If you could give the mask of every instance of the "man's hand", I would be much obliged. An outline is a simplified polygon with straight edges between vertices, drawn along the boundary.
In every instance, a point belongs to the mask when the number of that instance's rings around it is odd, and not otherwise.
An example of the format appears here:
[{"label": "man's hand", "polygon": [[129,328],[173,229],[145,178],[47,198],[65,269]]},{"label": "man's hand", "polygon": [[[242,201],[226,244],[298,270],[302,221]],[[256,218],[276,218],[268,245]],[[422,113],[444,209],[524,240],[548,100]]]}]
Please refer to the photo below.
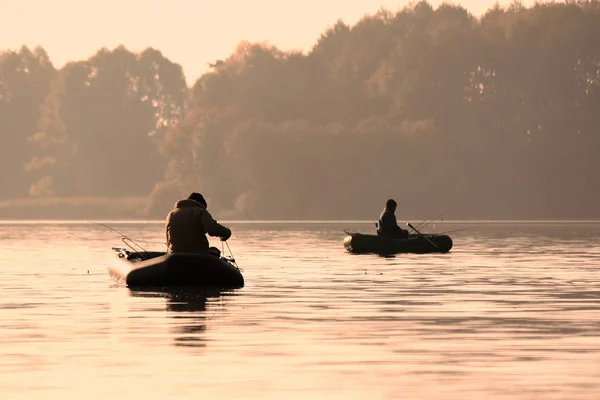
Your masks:
[{"label": "man's hand", "polygon": [[223,236],[220,237],[221,241],[226,241],[230,238],[232,233],[230,229],[227,228],[227,233],[228,231],[227,235]]}]

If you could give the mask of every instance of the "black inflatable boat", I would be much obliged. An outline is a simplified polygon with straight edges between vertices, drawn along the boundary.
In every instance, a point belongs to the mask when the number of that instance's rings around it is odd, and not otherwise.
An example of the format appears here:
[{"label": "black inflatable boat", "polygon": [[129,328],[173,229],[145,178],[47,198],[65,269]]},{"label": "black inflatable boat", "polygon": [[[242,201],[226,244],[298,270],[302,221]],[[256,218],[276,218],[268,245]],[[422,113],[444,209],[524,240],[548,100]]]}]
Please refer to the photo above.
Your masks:
[{"label": "black inflatable boat", "polygon": [[119,284],[126,284],[129,288],[140,287],[199,287],[232,289],[244,287],[244,279],[239,268],[235,265],[235,261],[231,258],[200,254],[168,254],[164,252],[131,252],[123,248],[112,248],[115,253],[115,258],[108,268],[110,277]]},{"label": "black inflatable boat", "polygon": [[346,232],[348,236],[344,240],[343,244],[347,251],[358,254],[371,253],[386,255],[401,253],[416,253],[420,254],[431,253],[445,253],[449,252],[453,245],[452,239],[446,235],[425,234],[419,235],[410,235],[405,239],[393,239],[376,235]]}]

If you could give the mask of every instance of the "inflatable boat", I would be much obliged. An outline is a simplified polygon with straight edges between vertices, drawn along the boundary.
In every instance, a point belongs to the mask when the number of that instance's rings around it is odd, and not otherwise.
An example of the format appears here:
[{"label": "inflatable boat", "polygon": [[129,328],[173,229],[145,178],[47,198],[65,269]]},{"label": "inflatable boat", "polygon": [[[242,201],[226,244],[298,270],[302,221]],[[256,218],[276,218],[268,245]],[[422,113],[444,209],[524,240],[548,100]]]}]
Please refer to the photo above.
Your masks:
[{"label": "inflatable boat", "polygon": [[425,234],[415,235],[410,235],[404,239],[394,239],[371,234],[363,234],[355,232],[346,232],[346,236],[343,243],[345,248],[349,252],[358,254],[371,253],[387,255],[402,253],[415,253],[419,254],[432,253],[445,253],[449,252],[453,245],[452,239],[446,235]]},{"label": "inflatable boat", "polygon": [[244,279],[233,258],[221,257],[206,254],[168,254],[164,252],[133,252],[123,248],[113,248],[115,256],[108,268],[109,276],[119,284],[123,284],[131,288],[152,287],[195,287],[233,289],[244,287]]}]

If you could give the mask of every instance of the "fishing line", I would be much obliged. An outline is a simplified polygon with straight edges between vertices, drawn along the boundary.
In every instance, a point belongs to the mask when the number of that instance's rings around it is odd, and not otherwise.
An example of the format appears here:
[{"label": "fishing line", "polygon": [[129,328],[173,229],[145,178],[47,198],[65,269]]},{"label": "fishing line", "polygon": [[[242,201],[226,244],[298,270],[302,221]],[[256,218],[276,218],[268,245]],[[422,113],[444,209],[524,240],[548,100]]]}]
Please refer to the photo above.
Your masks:
[{"label": "fishing line", "polygon": [[473,229],[471,228],[462,228],[460,229],[451,230],[447,231],[438,233],[438,235],[450,233],[455,232],[462,231],[470,229]]},{"label": "fishing line", "polygon": [[241,270],[241,269],[238,264],[236,260],[235,261],[235,257],[232,252],[227,242],[225,241],[223,241],[227,247],[230,254],[233,262],[237,268]]}]

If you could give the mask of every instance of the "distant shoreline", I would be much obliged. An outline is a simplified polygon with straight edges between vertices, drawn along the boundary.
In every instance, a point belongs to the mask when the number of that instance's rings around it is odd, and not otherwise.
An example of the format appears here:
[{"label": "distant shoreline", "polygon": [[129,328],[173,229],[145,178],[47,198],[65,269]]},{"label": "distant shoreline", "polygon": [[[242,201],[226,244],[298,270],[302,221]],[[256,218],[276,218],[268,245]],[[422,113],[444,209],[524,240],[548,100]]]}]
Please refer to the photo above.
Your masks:
[{"label": "distant shoreline", "polygon": [[[6,219],[0,218],[0,225],[21,224],[27,224],[31,223],[40,224],[108,224],[164,224],[164,220],[148,219],[95,219],[91,218],[85,219]],[[519,224],[600,224],[600,220],[572,220],[558,219],[556,220],[445,220],[442,222],[433,222],[427,225],[433,225],[437,224],[442,225],[448,224],[459,225],[464,225],[471,224],[475,225],[496,224],[500,225]],[[231,220],[219,219],[219,222],[226,224],[329,224],[371,224],[375,222],[370,220]],[[422,219],[407,219],[405,220],[413,223],[423,221]],[[403,225],[404,221],[400,220],[398,225]]]},{"label": "distant shoreline", "polygon": [[145,197],[38,197],[15,199],[0,201],[0,220],[58,220],[123,219],[142,219],[146,217],[145,213],[150,198]]},{"label": "distant shoreline", "polygon": [[[160,224],[164,223],[164,219],[155,216],[149,217],[146,212],[149,201],[149,197],[98,197],[90,198],[47,197],[45,198],[29,198],[0,201],[0,224],[31,223],[75,223],[79,224],[96,222],[101,223]],[[599,224],[600,220],[596,219],[489,219],[445,219],[442,221],[438,219],[431,224],[531,224]],[[230,219],[220,218],[218,211],[213,214],[220,222],[236,224],[361,224],[374,224],[380,210],[373,210],[374,219],[344,219],[322,220],[275,219],[271,220]],[[398,220],[401,225],[407,222],[418,223],[430,217],[426,216],[421,217],[407,216],[397,213]],[[164,211],[165,218],[170,209]]]}]

